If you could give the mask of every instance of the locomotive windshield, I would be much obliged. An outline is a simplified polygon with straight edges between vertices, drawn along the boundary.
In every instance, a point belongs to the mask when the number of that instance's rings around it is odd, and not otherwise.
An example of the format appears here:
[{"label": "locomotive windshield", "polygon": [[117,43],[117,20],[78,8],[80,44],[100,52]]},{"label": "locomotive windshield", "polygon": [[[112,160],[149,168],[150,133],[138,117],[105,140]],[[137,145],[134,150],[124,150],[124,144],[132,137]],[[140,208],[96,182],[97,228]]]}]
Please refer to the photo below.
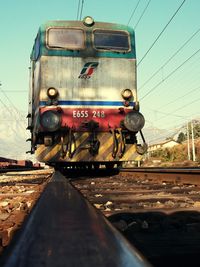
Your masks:
[{"label": "locomotive windshield", "polygon": [[85,37],[84,39],[84,34],[83,30],[79,29],[59,28],[49,28],[47,34],[47,43],[48,47],[52,48],[71,49],[76,49],[74,50],[83,49],[84,47],[84,43]]},{"label": "locomotive windshield", "polygon": [[94,45],[96,49],[109,50],[122,51],[126,51],[126,52],[130,50],[129,37],[129,36],[126,32],[118,31],[99,30],[95,30],[94,33]]}]

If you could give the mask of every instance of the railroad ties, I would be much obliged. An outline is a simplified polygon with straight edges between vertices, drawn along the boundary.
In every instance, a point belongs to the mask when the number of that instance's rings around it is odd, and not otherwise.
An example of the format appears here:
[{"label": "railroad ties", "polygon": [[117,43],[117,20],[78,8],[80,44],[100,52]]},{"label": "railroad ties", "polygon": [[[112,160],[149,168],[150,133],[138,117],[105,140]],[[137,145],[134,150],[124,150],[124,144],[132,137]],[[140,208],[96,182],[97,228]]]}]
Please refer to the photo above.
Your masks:
[{"label": "railroad ties", "polygon": [[83,175],[72,180],[73,185],[77,187],[87,199],[107,217],[124,235],[150,262],[154,267],[175,267],[179,266],[184,267],[195,267],[199,266],[200,230],[200,169],[174,169],[138,168],[136,169],[122,169],[118,174],[102,175],[99,174],[99,177]]},{"label": "railroad ties", "polygon": [[71,185],[67,179],[58,172],[55,172],[52,179],[47,185],[40,198],[17,236],[12,240],[11,244],[6,250],[0,261],[0,266],[7,267],[34,267],[43,266],[54,267],[58,266],[97,267],[106,266],[113,267],[117,266],[122,267],[122,266],[139,267],[150,266],[137,250],[110,224],[100,212],[96,209]]},{"label": "railroad ties", "polygon": [[[42,193],[22,227],[14,237],[10,244],[3,252],[0,258],[0,266],[4,267],[67,266],[90,266],[115,266],[149,266],[148,260],[155,267],[189,267],[199,266],[200,228],[200,174],[199,169],[144,169],[138,168],[109,171],[105,169],[93,170],[86,169],[74,170],[66,170],[65,176],[58,172],[54,173],[53,177],[47,177],[44,191],[37,189]],[[16,173],[17,187],[24,192],[18,192],[12,188],[12,183],[7,177],[1,184],[2,192],[0,202],[1,210],[5,208],[0,223],[11,223],[12,213],[16,203],[9,202],[9,194],[5,193],[10,186],[12,190],[10,194],[16,197],[26,196],[26,200],[22,201],[20,205],[23,213],[25,204],[30,202],[27,191],[32,194],[34,184],[40,184],[41,176],[35,176],[34,182]],[[0,235],[2,242],[6,245],[6,237]],[[12,233],[12,229],[8,228],[7,234]]]}]

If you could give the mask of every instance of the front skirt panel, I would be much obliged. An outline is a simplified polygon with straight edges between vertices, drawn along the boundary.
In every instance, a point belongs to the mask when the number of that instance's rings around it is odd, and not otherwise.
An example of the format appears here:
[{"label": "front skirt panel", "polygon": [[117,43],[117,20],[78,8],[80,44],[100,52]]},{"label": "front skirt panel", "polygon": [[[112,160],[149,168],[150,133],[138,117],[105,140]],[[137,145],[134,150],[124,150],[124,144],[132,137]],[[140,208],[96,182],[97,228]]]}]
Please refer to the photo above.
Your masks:
[{"label": "front skirt panel", "polygon": [[[136,152],[136,144],[126,144],[122,150],[122,143],[121,139],[120,134],[116,133],[114,138],[112,133],[104,132],[98,133],[96,137],[99,142],[99,146],[98,150],[94,156],[90,151],[91,145],[91,134],[87,132],[75,132],[73,135],[73,141],[70,145],[58,143],[51,146],[38,145],[36,151],[36,156],[39,161],[44,162],[104,162],[133,161],[139,161],[143,157]],[[116,139],[118,144],[116,146]]]}]

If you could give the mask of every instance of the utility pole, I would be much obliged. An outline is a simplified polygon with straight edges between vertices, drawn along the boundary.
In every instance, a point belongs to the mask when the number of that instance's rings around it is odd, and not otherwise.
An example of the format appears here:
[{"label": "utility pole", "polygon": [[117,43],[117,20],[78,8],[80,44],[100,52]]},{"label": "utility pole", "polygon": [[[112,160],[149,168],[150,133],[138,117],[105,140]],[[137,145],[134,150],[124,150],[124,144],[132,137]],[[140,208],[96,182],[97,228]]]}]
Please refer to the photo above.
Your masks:
[{"label": "utility pole", "polygon": [[191,120],[191,129],[192,143],[192,149],[193,161],[196,161],[195,149],[194,138],[194,134],[193,123]]},{"label": "utility pole", "polygon": [[187,141],[188,155],[188,160],[190,160],[190,146],[189,133],[189,122],[187,122]]}]

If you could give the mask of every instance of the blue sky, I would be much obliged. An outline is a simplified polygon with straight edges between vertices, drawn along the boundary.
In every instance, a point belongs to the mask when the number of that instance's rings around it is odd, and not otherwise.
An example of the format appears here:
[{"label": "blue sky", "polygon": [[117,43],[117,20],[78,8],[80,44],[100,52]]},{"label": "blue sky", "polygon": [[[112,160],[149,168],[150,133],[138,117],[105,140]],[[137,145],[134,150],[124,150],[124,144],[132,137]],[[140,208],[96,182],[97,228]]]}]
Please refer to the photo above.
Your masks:
[{"label": "blue sky", "polygon": [[[174,18],[138,67],[138,90],[141,107],[141,112],[145,115],[146,121],[146,127],[155,127],[169,130],[177,128],[184,124],[188,119],[200,118],[199,106],[200,100],[200,50],[200,31],[198,32],[200,25],[199,13],[200,9],[200,1],[196,0],[186,0]],[[10,106],[8,99],[21,111],[26,111],[28,104],[29,70],[28,72],[30,54],[35,36],[40,25],[44,22],[48,20],[60,19],[65,20],[76,20],[77,16],[78,0],[58,0],[54,1],[40,0],[8,0],[0,2],[0,6],[1,14],[0,19],[1,23],[0,30],[1,41],[0,58],[0,81],[2,85],[1,89],[7,94],[5,95],[0,90],[0,109],[4,105]],[[164,28],[170,19],[184,0],[139,0],[125,0],[121,1],[111,0],[84,0],[82,17],[90,15],[97,21],[106,21],[127,24],[134,9],[138,3],[138,6],[128,26],[136,27],[136,39],[137,57],[138,63],[140,61]],[[196,32],[197,32],[189,42],[169,61],[170,57]],[[141,16],[148,3],[150,3],[142,17]],[[152,79],[151,77],[157,72],[157,73]]]}]

